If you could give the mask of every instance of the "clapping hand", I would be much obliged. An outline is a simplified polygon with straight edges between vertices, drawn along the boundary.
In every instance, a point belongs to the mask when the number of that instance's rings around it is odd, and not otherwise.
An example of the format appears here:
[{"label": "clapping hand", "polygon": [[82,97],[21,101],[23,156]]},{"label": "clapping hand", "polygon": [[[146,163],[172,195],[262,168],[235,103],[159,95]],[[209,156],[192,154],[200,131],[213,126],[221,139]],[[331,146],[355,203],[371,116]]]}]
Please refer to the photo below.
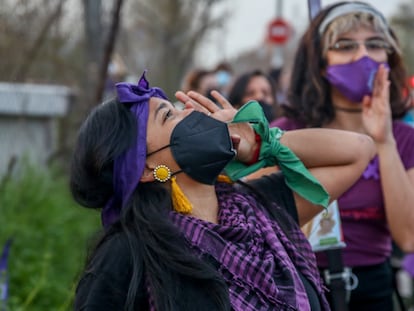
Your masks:
[{"label": "clapping hand", "polygon": [[391,108],[390,105],[390,82],[388,79],[388,71],[382,64],[378,70],[374,82],[373,92],[372,96],[365,96],[362,103],[363,107],[363,111],[362,118],[365,130],[373,139],[375,143],[380,144],[388,143],[393,141]]}]

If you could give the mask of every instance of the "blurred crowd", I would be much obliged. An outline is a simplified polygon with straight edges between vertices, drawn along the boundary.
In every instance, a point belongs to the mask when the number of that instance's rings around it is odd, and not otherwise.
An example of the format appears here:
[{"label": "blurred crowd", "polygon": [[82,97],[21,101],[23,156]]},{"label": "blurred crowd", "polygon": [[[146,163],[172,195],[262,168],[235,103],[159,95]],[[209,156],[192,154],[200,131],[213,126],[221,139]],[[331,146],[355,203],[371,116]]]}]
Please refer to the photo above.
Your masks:
[{"label": "blurred crowd", "polygon": [[[196,91],[214,100],[211,96],[210,92],[215,89],[225,96],[234,107],[239,108],[244,104],[252,100],[258,101],[264,111],[269,123],[279,116],[279,105],[285,101],[286,96],[288,72],[281,69],[283,68],[270,68],[266,71],[259,68],[254,68],[248,71],[240,72],[236,72],[230,64],[226,62],[221,62],[213,68],[199,67],[194,67],[185,73],[180,89],[185,92],[192,90]],[[176,105],[181,105],[178,101]]]}]

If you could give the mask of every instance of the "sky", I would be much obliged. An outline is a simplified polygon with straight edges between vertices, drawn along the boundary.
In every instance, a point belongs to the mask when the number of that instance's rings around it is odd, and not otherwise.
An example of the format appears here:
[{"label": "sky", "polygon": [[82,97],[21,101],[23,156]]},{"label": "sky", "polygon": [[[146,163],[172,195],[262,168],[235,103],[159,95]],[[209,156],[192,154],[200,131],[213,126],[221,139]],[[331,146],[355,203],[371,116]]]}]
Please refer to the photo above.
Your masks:
[{"label": "sky", "polygon": [[[308,0],[227,0],[224,6],[232,12],[228,20],[224,30],[212,35],[209,39],[202,47],[198,59],[198,63],[208,66],[213,66],[219,62],[236,56],[242,52],[258,46],[263,42],[266,36],[267,26],[270,21],[279,15],[284,19],[294,28],[296,32],[301,33],[308,23]],[[370,3],[383,13],[385,17],[389,17],[396,12],[399,4],[405,2],[404,0],[366,0],[365,2]],[[336,0],[321,0],[322,7],[340,1]]]}]

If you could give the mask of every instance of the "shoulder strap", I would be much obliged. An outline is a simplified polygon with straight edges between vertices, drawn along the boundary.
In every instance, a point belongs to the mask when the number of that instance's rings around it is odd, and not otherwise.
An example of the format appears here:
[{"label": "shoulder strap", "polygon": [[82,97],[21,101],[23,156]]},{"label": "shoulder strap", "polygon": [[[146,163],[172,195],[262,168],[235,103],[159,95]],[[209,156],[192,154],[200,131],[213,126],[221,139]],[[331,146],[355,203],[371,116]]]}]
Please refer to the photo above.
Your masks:
[{"label": "shoulder strap", "polygon": [[323,278],[325,283],[330,290],[331,298],[331,303],[332,311],[348,311],[347,302],[347,297],[346,280],[345,271],[342,258],[342,251],[341,247],[336,249],[331,249],[324,251],[327,256],[328,260],[328,269],[324,270]]}]

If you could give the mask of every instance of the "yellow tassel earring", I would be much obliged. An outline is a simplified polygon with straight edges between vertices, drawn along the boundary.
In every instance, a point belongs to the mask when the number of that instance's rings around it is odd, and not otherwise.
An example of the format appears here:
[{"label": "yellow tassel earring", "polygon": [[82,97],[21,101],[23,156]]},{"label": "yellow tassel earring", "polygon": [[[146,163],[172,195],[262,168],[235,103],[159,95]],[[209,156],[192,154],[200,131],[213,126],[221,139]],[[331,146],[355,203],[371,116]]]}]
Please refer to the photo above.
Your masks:
[{"label": "yellow tassel earring", "polygon": [[231,184],[233,183],[232,181],[228,176],[224,175],[220,175],[217,177],[217,181],[220,182]]},{"label": "yellow tassel earring", "polygon": [[176,176],[171,177],[171,171],[167,166],[163,165],[159,165],[153,170],[153,175],[156,180],[160,182],[165,182],[171,179],[171,190],[172,202],[174,210],[179,213],[186,214],[190,214],[192,211],[192,206],[190,202],[176,182]]},{"label": "yellow tassel earring", "polygon": [[176,181],[176,177],[174,175],[171,179],[171,184],[172,202],[174,210],[179,213],[186,214],[190,214],[192,211],[192,205],[181,189],[178,185]]}]

